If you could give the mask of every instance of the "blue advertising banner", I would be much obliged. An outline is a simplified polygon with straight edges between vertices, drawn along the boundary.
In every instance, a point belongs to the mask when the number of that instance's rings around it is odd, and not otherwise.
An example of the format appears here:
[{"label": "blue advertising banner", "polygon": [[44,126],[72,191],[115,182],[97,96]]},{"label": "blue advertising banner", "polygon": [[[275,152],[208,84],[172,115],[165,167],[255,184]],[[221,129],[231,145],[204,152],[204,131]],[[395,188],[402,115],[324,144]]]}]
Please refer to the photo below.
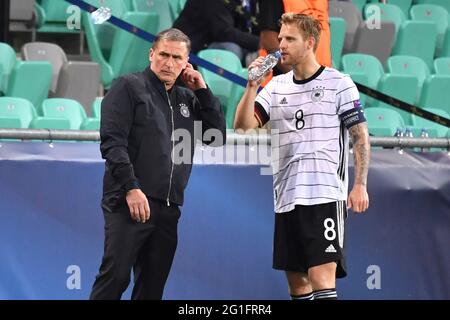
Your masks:
[{"label": "blue advertising banner", "polygon": [[[100,206],[103,170],[104,165],[96,143],[1,142],[0,150],[0,299],[87,299],[101,260],[103,245],[103,218]],[[396,150],[374,150],[372,156],[369,179],[370,208],[366,213],[356,215],[350,212],[347,222],[347,252],[348,276],[336,282],[340,299],[450,299],[450,157],[445,153],[400,153]],[[261,175],[261,165],[219,165],[195,165],[188,186],[179,226],[179,243],[172,270],[165,291],[164,299],[289,299],[284,273],[272,269],[272,242],[274,222],[271,175]],[[350,183],[354,168],[350,165]],[[129,289],[123,298],[129,298]]]}]

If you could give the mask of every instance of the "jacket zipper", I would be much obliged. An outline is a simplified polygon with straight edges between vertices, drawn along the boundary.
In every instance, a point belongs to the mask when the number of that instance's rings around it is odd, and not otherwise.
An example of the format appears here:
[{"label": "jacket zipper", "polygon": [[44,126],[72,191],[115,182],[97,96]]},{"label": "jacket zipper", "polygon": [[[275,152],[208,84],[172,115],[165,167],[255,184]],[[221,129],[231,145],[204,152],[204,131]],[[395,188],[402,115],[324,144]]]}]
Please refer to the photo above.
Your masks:
[{"label": "jacket zipper", "polygon": [[170,200],[169,200],[172,184],[173,173],[174,167],[174,162],[173,157],[174,159],[174,153],[175,143],[173,138],[174,132],[174,117],[173,108],[171,104],[168,92],[166,90],[166,94],[168,102],[171,112],[171,117],[172,131],[171,138],[172,142],[171,161],[171,168],[169,184],[168,192],[167,197],[167,206],[170,206]]}]

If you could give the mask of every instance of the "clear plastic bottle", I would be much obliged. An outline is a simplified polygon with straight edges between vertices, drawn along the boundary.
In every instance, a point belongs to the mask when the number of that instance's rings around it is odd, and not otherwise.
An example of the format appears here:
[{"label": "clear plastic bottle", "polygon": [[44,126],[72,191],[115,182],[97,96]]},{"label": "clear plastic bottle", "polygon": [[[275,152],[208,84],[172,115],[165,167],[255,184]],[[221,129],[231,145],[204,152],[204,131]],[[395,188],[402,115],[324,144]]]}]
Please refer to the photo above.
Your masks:
[{"label": "clear plastic bottle", "polygon": [[111,9],[107,7],[102,6],[95,11],[90,14],[91,18],[94,24],[101,24],[108,20],[111,16]]},{"label": "clear plastic bottle", "polygon": [[249,70],[249,79],[253,81],[259,80],[261,78],[270,70],[274,67],[275,67],[281,57],[281,53],[280,51],[276,51],[276,52],[270,54],[266,56],[264,60],[260,66],[253,68]]},{"label": "clear plastic bottle", "polygon": [[[404,133],[402,129],[403,128],[397,128],[396,133],[395,131],[394,137],[400,138],[404,137]],[[396,147],[393,149],[397,149],[400,154],[403,154],[403,148],[401,147]]]},{"label": "clear plastic bottle", "polygon": [[[420,137],[423,138],[429,138],[429,134],[427,129],[426,128],[422,128]],[[423,152],[428,152],[431,150],[428,148],[422,147],[421,150]]]},{"label": "clear plastic bottle", "polygon": [[410,128],[406,128],[404,133],[404,137],[413,138],[414,136],[412,130]]},{"label": "clear plastic bottle", "polygon": [[404,136],[404,133],[402,129],[401,128],[397,128],[396,133],[395,131],[394,137],[395,137],[399,138]]}]

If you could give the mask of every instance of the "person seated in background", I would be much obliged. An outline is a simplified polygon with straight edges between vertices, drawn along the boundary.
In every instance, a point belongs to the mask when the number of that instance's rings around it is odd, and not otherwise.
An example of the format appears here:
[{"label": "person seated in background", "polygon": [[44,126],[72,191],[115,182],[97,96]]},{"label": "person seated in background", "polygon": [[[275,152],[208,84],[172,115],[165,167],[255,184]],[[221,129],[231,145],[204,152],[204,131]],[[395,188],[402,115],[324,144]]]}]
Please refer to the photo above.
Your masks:
[{"label": "person seated in background", "polygon": [[250,0],[232,0],[228,1],[220,0],[188,0],[184,8],[175,22],[172,27],[182,30],[191,39],[192,45],[192,53],[198,53],[200,50],[208,48],[213,49],[222,49],[230,51],[236,54],[243,63],[247,53],[258,51],[259,45],[259,38],[256,34],[260,33],[253,22],[249,19],[256,11],[256,1]]}]

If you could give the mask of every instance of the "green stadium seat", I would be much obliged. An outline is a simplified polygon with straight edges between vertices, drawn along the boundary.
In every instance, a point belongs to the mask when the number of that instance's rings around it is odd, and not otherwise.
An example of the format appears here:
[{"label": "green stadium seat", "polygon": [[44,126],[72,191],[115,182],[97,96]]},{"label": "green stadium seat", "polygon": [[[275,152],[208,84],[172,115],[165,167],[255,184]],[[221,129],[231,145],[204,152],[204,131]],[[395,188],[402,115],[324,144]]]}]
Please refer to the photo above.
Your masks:
[{"label": "green stadium seat", "polygon": [[10,97],[0,97],[0,128],[28,128],[32,120],[36,116],[36,112],[34,106],[28,100],[20,98]]},{"label": "green stadium seat", "polygon": [[50,98],[52,99],[47,99],[42,103],[41,110],[43,116],[49,118],[61,118],[69,120],[71,130],[79,130],[81,126],[86,119],[86,114],[84,109],[80,103],[74,100],[68,99],[54,98]]},{"label": "green stadium seat", "polygon": [[0,58],[1,56],[0,63],[0,92],[6,93],[8,82],[12,71],[16,63],[16,54],[13,48],[6,43],[0,42]]},{"label": "green stadium seat", "polygon": [[424,108],[431,108],[444,110],[445,112],[450,113],[450,76],[446,75],[431,75],[424,84],[419,105]]},{"label": "green stadium seat", "polygon": [[422,59],[418,57],[414,56],[396,55],[398,56],[391,56],[386,63],[388,72],[394,75],[409,75],[417,77],[418,83],[417,81],[416,98],[415,102],[419,100],[419,99],[424,81],[429,77],[430,71],[428,67]]},{"label": "green stadium seat", "polygon": [[[347,54],[342,57],[342,68],[344,72],[350,75],[354,82],[362,84],[367,86],[373,89],[376,89],[380,80],[384,75],[384,71],[382,65],[379,60],[375,57],[370,55],[353,53],[354,54]],[[374,99],[369,98],[362,94],[361,97],[361,103],[364,105],[370,105]]]},{"label": "green stadium seat", "polygon": [[[386,74],[380,81],[378,86],[378,90],[383,93],[387,95],[391,96],[401,101],[414,105],[416,105],[417,100],[417,92],[411,88],[418,88],[418,80],[416,76],[410,75]],[[378,107],[395,110],[397,112],[402,116],[402,117],[406,126],[412,125],[411,113],[408,112],[395,107],[380,101],[381,100],[376,100],[370,105],[373,107]]]},{"label": "green stadium seat", "polygon": [[[229,99],[228,99],[225,116],[227,128],[234,128],[234,120],[237,106],[246,88],[236,83],[233,83]],[[245,68],[243,68],[236,74],[243,78],[248,79],[248,70]]]},{"label": "green stadium seat", "polygon": [[417,77],[419,82],[419,86],[423,86],[423,83],[430,74],[430,70],[425,62],[420,58],[415,56],[399,55],[389,57],[387,64],[387,69],[389,73],[400,75],[412,75]]},{"label": "green stadium seat", "polygon": [[97,97],[94,101],[92,105],[92,114],[94,118],[96,118],[100,119],[101,117],[101,105],[103,98],[104,97]]},{"label": "green stadium seat", "polygon": [[71,124],[69,120],[69,119],[62,118],[44,117],[39,116],[33,119],[30,125],[30,128],[35,129],[41,129],[62,130],[71,130]]},{"label": "green stadium seat", "polygon": [[401,26],[391,55],[403,55],[416,56],[422,59],[427,65],[430,70],[434,59],[437,37],[437,30],[434,22],[416,21],[407,20]]},{"label": "green stadium seat", "polygon": [[[91,21],[89,13],[83,11],[82,16],[82,26],[84,30],[89,50],[92,60],[100,64],[101,68],[101,76],[102,82],[105,88],[109,88],[113,79],[117,77],[108,62],[110,57],[115,33],[117,28],[107,22],[102,24],[96,25]],[[105,0],[103,5],[110,8],[113,16],[120,18],[127,12],[127,7],[122,1],[112,0]],[[100,7],[101,3],[100,0],[86,0],[86,2],[96,7]]]},{"label": "green stadium seat", "polygon": [[[145,68],[149,66],[149,51],[152,44],[145,40],[127,31],[121,29],[116,31],[110,57],[109,64],[117,77],[123,75],[144,70]],[[156,13],[136,12],[126,12],[122,18],[125,21],[154,35],[157,31],[159,18]]]},{"label": "green stadium seat", "polygon": [[[413,0],[387,0],[388,4],[392,5],[396,5],[397,7],[401,9],[406,19],[409,17],[409,13]],[[370,0],[369,3],[379,3],[379,0]]]},{"label": "green stadium seat", "polygon": [[[415,0],[415,3],[420,4],[429,4],[438,5],[446,9],[449,14],[450,14],[450,1],[448,0]],[[393,0],[389,0],[390,3]],[[401,0],[396,0],[399,1],[403,1]]]},{"label": "green stadium seat", "polygon": [[339,69],[341,64],[341,58],[344,45],[346,29],[346,21],[342,18],[334,17],[330,17],[329,20],[331,36],[331,54],[333,62],[333,66],[337,69]]},{"label": "green stadium seat", "polygon": [[155,33],[166,29],[171,28],[174,20],[174,16],[171,7],[170,1],[164,0],[132,0],[133,6],[135,11],[143,12],[148,13],[148,12],[155,13],[159,16],[159,22],[156,28]]},{"label": "green stadium seat", "polygon": [[[430,137],[447,137],[449,129],[448,127],[441,125],[437,123],[418,116],[416,115],[412,115],[412,121],[414,126],[420,130],[423,128],[427,129]],[[441,109],[425,108],[425,110],[448,119],[450,119],[449,113]],[[433,134],[436,133],[436,136]]]},{"label": "green stadium seat", "polygon": [[35,106],[41,105],[42,101],[47,98],[52,79],[52,66],[49,62],[41,61],[18,61],[15,65],[9,81],[8,87],[5,95],[7,96],[23,98],[28,100]]},{"label": "green stadium seat", "polygon": [[41,0],[40,4],[36,4],[37,11],[43,10],[39,13],[38,30],[36,31],[43,33],[78,33],[81,31],[75,28],[70,30],[67,26],[67,20],[71,13],[67,11],[72,4],[64,0]]},{"label": "green stadium seat", "polygon": [[439,56],[442,50],[444,41],[444,37],[449,25],[449,13],[442,7],[437,5],[431,4],[418,4],[411,7],[410,13],[412,20],[419,21],[425,21],[434,22],[436,27],[437,32],[436,55]]},{"label": "green stadium seat", "polygon": [[376,108],[372,107],[364,110],[365,116],[367,120],[370,134],[376,136],[393,136],[398,128],[404,128],[405,126],[403,119],[400,114],[396,111],[391,109],[385,108]]},{"label": "green stadium seat", "polygon": [[450,57],[450,28],[448,28],[446,33],[445,36],[442,49],[440,53],[440,57]]},{"label": "green stadium seat", "polygon": [[100,119],[98,118],[87,118],[82,124],[80,128],[82,130],[88,130],[99,131],[100,127]]},{"label": "green stadium seat", "polygon": [[434,70],[435,74],[446,75],[450,75],[450,57],[442,57],[434,60]]},{"label": "green stadium seat", "polygon": [[[243,68],[238,57],[233,53],[229,51],[217,49],[206,49],[199,52],[198,56],[228,71],[236,74],[238,72]],[[201,67],[197,68],[202,74],[207,84],[211,89],[214,94],[218,97],[224,109],[228,104],[228,99],[230,96],[233,84],[232,82],[216,74]]]},{"label": "green stadium seat", "polygon": [[[100,25],[94,25],[90,19],[88,13],[83,13],[83,23],[90,52],[93,60],[100,64],[101,68],[101,77],[104,87],[108,89],[114,79],[121,75],[142,70],[149,65],[148,55],[148,51],[151,46],[148,42],[124,30],[115,27],[108,23]],[[155,33],[159,22],[159,16],[155,13],[131,12],[124,12],[120,15],[120,10],[118,10],[118,17],[150,33]],[[108,41],[100,40],[107,37]]]}]

